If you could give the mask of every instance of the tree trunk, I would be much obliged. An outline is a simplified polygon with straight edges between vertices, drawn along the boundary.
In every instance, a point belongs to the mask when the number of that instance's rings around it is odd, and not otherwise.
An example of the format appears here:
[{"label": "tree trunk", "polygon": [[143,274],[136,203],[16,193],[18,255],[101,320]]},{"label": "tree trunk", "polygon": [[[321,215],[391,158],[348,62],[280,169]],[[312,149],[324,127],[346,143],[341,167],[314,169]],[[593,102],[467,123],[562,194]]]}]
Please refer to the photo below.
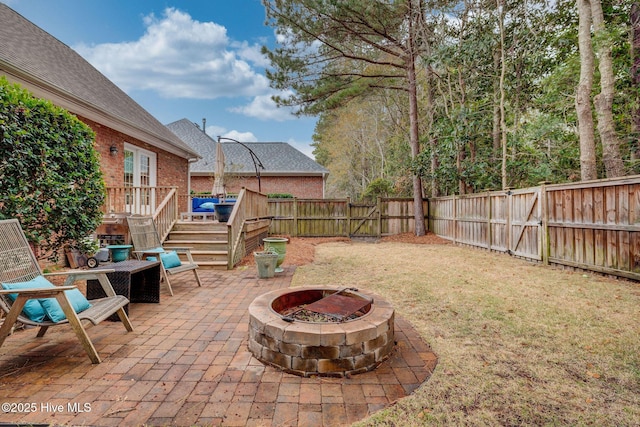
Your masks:
[{"label": "tree trunk", "polygon": [[[416,55],[415,48],[416,46],[415,33],[418,29],[414,25],[414,16],[420,9],[414,11],[414,6],[413,1],[409,1],[410,8],[411,6],[409,23],[410,24],[407,56],[406,61],[409,99],[410,141],[412,159],[415,159],[420,153],[419,128],[418,105],[417,83],[416,78],[415,55]],[[423,204],[423,196],[422,181],[420,176],[414,173],[413,178],[414,213],[415,231],[415,236],[422,236],[426,234],[425,222]]]},{"label": "tree trunk", "polygon": [[437,138],[433,135],[434,115],[434,83],[433,70],[430,66],[426,66],[426,77],[427,89],[426,94],[427,98],[428,122],[429,129],[428,134],[430,135],[429,139],[430,153],[431,189],[430,193],[431,197],[435,197],[439,196],[438,184],[438,180],[436,177],[436,172],[438,164],[437,153]]},{"label": "tree trunk", "polygon": [[[409,107],[410,125],[410,142],[412,157],[413,160],[419,155],[420,151],[418,126],[419,128],[416,78],[415,66],[412,60],[408,66]],[[426,234],[423,204],[422,202],[423,194],[421,177],[414,173],[413,176],[414,216],[415,222],[415,236],[422,236]]]},{"label": "tree trunk", "polygon": [[578,40],[580,56],[580,79],[576,91],[576,98],[575,102],[578,122],[578,127],[580,146],[580,155],[581,177],[582,181],[597,179],[594,127],[590,98],[593,81],[593,74],[594,60],[590,34],[591,20],[591,10],[589,0],[576,0],[579,18]]},{"label": "tree trunk", "polygon": [[624,176],[624,164],[620,152],[620,142],[615,130],[612,107],[615,89],[615,79],[613,68],[610,38],[605,35],[605,29],[604,17],[600,0],[591,0],[591,12],[595,34],[600,41],[595,45],[598,54],[600,77],[600,93],[593,99],[598,119],[597,125],[603,149],[603,161],[608,178]]},{"label": "tree trunk", "polygon": [[507,189],[507,172],[506,168],[507,156],[507,138],[505,112],[505,93],[504,84],[506,69],[505,41],[504,32],[504,19],[505,13],[504,9],[505,5],[503,0],[497,0],[497,4],[499,16],[500,46],[500,57],[501,65],[499,86],[500,98],[499,108],[500,116],[500,128],[502,151],[501,175],[502,189]]},{"label": "tree trunk", "polygon": [[[632,82],[634,87],[640,87],[640,3],[634,3],[631,8],[630,16],[631,20],[632,41],[631,50],[631,57],[632,63],[631,74]],[[636,145],[634,156],[635,159],[640,158],[640,99],[636,94],[635,105],[638,106],[633,114],[634,114],[633,119],[635,134]]]},{"label": "tree trunk", "polygon": [[[496,162],[500,155],[501,144],[500,125],[500,92],[499,83],[494,79],[493,86],[493,105],[492,128],[493,156],[493,160]],[[493,54],[494,64],[494,71],[497,76],[500,65],[500,52],[495,50]]]},{"label": "tree trunk", "polygon": [[436,174],[439,164],[437,152],[438,139],[435,137],[430,138],[431,156],[431,168],[432,178],[431,193],[431,197],[439,197],[440,195],[439,183]]}]

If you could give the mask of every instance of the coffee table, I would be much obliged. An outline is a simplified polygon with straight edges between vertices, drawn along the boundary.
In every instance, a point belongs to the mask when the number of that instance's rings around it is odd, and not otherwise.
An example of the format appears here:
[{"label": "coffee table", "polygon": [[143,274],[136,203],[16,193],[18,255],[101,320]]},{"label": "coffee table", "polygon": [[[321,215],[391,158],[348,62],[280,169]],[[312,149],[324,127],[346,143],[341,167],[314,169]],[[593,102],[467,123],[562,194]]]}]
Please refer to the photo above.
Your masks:
[{"label": "coffee table", "polygon": [[[123,295],[128,298],[131,303],[160,303],[160,261],[132,260],[124,261],[100,265],[116,271],[106,274],[113,287],[116,294]],[[102,298],[106,296],[101,286],[97,280],[87,280],[87,300]],[[118,320],[118,316],[112,316],[108,320]],[[128,314],[128,305],[124,307]]]}]

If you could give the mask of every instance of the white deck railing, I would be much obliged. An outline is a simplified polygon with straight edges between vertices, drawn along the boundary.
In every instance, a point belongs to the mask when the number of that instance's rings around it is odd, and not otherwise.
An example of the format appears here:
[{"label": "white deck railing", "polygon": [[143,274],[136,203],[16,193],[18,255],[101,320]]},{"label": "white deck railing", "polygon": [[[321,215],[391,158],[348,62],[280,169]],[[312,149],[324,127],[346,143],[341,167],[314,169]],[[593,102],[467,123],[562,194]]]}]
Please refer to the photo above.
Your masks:
[{"label": "white deck railing", "polygon": [[144,215],[153,217],[162,240],[164,240],[179,216],[179,209],[177,191],[177,187],[134,187],[124,186],[122,187],[107,187],[105,202],[103,206],[103,212],[107,215],[115,214],[118,215]]}]

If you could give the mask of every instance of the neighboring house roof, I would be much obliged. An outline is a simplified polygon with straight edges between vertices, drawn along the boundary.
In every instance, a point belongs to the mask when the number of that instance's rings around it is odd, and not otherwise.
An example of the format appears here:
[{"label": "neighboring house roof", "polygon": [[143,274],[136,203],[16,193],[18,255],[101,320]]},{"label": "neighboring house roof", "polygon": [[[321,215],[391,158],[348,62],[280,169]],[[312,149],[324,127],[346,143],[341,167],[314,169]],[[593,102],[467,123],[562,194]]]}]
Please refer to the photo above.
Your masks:
[{"label": "neighboring house roof", "polygon": [[0,3],[0,73],[28,89],[36,96],[47,99],[55,104],[76,114],[184,158],[195,159],[199,155],[107,78],[68,46],[32,23],[4,4]]},{"label": "neighboring house roof", "polygon": [[[328,170],[289,144],[282,142],[241,142],[247,147],[243,146],[234,142],[228,142],[223,139],[221,143],[225,157],[225,171],[236,174],[255,174],[255,166],[247,146],[254,152],[265,168],[260,170],[260,175],[299,176],[324,176],[329,174]],[[215,170],[216,150],[217,142],[203,131],[198,125],[187,119],[181,119],[166,126],[201,155],[202,159],[190,165],[191,174],[196,175],[211,174]]]}]

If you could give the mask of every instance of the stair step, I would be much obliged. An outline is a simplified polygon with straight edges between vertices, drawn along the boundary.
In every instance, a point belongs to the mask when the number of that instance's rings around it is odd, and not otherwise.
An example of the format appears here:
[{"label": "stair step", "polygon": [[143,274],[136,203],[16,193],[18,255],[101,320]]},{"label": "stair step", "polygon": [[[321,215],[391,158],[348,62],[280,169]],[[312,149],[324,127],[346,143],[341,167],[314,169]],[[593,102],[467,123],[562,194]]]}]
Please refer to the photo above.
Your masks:
[{"label": "stair step", "polygon": [[192,250],[190,251],[193,257],[200,256],[226,256],[228,253],[228,251],[224,250],[215,251],[203,250],[202,251],[198,250]]},{"label": "stair step", "polygon": [[166,239],[164,244],[176,246],[187,246],[191,245],[192,246],[196,245],[209,244],[213,244],[228,243],[226,239],[222,240],[204,240],[182,239]]},{"label": "stair step", "polygon": [[166,241],[172,242],[176,241],[180,241],[215,242],[225,242],[229,239],[226,233],[225,234],[214,232],[191,232],[177,231],[179,232],[171,231]]},{"label": "stair step", "polygon": [[217,269],[226,270],[228,265],[228,228],[226,223],[221,223],[209,221],[177,221],[163,244],[166,249],[171,249],[171,247],[187,247],[191,248],[190,252],[195,262],[203,269]]},{"label": "stair step", "polygon": [[206,228],[186,229],[177,228],[175,227],[170,231],[174,233],[195,234],[203,233],[206,234],[222,234],[227,235],[227,229],[214,229]]},{"label": "stair step", "polygon": [[178,231],[201,231],[205,230],[214,231],[222,231],[226,232],[228,227],[225,223],[203,222],[177,221],[174,225],[173,230]]},{"label": "stair step", "polygon": [[228,266],[226,261],[197,261],[198,265],[200,269],[208,269],[213,270],[211,269],[222,270],[227,270]]},{"label": "stair step", "polygon": [[196,251],[222,251],[227,252],[229,246],[227,241],[217,241],[219,242],[211,241],[165,241],[164,246],[167,250],[173,247],[189,247],[192,253]]}]

